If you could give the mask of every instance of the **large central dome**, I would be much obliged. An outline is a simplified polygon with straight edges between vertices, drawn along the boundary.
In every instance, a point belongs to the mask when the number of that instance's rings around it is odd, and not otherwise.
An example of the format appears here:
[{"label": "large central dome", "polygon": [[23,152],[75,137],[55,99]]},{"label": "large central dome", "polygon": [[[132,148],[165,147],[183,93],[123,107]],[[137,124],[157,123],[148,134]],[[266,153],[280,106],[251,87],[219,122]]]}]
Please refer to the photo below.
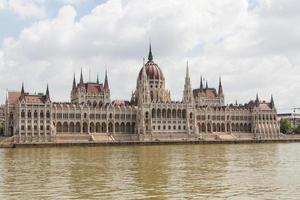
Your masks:
[{"label": "large central dome", "polygon": [[[148,79],[164,80],[164,77],[162,72],[158,65],[155,63],[154,63],[151,49],[151,45],[150,45],[148,58],[148,62],[145,64],[146,72]],[[139,73],[139,79],[141,79],[142,73],[142,68]]]}]

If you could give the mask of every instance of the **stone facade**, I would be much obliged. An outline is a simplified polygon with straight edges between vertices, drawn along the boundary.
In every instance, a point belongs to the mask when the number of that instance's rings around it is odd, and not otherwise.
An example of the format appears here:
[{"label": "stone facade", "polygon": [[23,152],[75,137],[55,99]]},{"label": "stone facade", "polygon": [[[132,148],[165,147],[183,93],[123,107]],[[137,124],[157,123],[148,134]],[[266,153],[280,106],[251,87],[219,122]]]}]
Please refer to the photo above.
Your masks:
[{"label": "stone facade", "polygon": [[143,141],[156,140],[219,139],[223,137],[260,139],[278,138],[280,134],[276,109],[272,97],[270,102],[261,101],[257,98],[243,105],[225,105],[222,83],[220,78],[218,91],[213,88],[209,88],[207,82],[205,88],[201,77],[199,88],[192,89],[189,73],[189,69],[187,65],[182,101],[172,101],[170,91],[165,88],[165,78],[159,66],[154,62],[150,45],[148,61],[144,63],[138,75],[136,88],[130,101],[118,100],[111,101],[107,73],[105,75],[104,84],[100,83],[97,75],[97,82],[84,82],[82,72],[78,84],[74,76],[70,102],[51,102],[48,86],[45,94],[33,95],[25,92],[23,84],[20,92],[8,92],[5,107],[5,135],[14,136],[16,141],[20,142],[35,141],[48,141],[54,136],[67,134],[80,135],[92,135],[103,134],[123,140],[139,140]]}]

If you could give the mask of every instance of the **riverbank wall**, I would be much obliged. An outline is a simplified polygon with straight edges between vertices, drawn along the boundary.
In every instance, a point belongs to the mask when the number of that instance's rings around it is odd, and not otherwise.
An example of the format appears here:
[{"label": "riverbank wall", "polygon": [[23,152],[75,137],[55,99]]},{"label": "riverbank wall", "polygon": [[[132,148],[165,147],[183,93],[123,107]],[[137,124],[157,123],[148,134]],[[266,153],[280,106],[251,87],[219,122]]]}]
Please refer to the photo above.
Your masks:
[{"label": "riverbank wall", "polygon": [[143,145],[177,145],[192,144],[196,145],[197,144],[201,145],[216,144],[249,144],[272,143],[300,143],[300,138],[290,138],[288,139],[268,139],[246,140],[201,140],[179,141],[128,141],[100,142],[75,142],[53,143],[14,143],[10,145],[6,145],[5,147],[17,148],[32,147],[60,147],[85,146],[89,147],[102,146],[120,146]]}]

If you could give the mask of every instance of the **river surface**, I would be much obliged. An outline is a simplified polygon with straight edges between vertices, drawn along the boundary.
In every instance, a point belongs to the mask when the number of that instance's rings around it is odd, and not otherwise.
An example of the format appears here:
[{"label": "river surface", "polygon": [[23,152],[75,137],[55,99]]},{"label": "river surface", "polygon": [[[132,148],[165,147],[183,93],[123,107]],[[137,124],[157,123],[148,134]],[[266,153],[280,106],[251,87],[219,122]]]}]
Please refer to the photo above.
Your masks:
[{"label": "river surface", "polygon": [[146,146],[90,147],[43,148],[0,149],[0,199],[141,199],[255,199],[300,199],[300,144],[292,143],[290,144],[266,144],[214,145],[168,145]]}]

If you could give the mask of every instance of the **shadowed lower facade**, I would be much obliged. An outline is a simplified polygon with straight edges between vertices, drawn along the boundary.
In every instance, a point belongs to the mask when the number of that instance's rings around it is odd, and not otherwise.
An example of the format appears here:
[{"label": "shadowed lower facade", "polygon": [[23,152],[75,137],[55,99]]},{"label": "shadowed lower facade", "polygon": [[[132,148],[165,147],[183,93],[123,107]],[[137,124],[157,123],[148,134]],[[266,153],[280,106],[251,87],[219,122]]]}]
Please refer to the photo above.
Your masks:
[{"label": "shadowed lower facade", "polygon": [[258,97],[243,105],[224,105],[224,95],[221,78],[217,89],[208,87],[207,80],[205,86],[201,76],[199,88],[193,89],[190,81],[188,64],[187,64],[182,101],[172,101],[170,91],[165,88],[165,78],[160,67],[154,62],[150,44],[148,61],[144,63],[138,75],[136,88],[130,100],[111,100],[109,83],[107,73],[105,73],[104,83],[100,83],[98,75],[96,82],[85,82],[81,71],[80,79],[77,83],[74,75],[70,102],[52,102],[50,96],[48,85],[45,94],[30,94],[25,91],[23,83],[20,92],[8,91],[5,106],[5,135],[14,137],[15,142],[21,143],[25,142],[42,142],[53,141],[53,138],[77,138],[98,141],[110,140],[127,141],[189,140],[240,139],[275,139],[280,137],[280,133],[274,101],[272,97],[270,102],[260,101]]}]

